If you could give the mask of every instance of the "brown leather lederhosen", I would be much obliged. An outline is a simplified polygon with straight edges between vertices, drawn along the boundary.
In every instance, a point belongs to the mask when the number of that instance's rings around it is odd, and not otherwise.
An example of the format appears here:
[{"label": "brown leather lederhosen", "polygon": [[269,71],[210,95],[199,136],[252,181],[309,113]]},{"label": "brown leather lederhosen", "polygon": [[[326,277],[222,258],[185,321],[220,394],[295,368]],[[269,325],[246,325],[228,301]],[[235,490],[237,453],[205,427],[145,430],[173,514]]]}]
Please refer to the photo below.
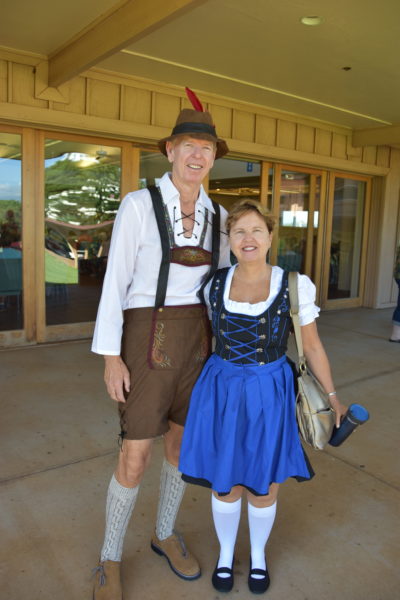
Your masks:
[{"label": "brown leather lederhosen", "polygon": [[[189,246],[180,247],[175,245],[173,230],[166,207],[158,188],[149,187],[160,236],[162,253],[154,308],[148,307],[125,310],[121,355],[131,374],[131,390],[126,396],[126,404],[119,404],[122,439],[149,439],[164,434],[169,428],[169,420],[181,425],[185,422],[191,390],[202,368],[210,353],[211,331],[202,293],[204,287],[217,269],[219,260],[220,216],[219,205],[213,202],[215,212],[212,223],[212,253],[206,251],[203,246],[208,224],[208,210],[206,212],[203,230],[197,247]],[[201,303],[187,306],[164,306],[170,263],[177,263],[191,268],[207,264],[211,268],[199,292]]]}]

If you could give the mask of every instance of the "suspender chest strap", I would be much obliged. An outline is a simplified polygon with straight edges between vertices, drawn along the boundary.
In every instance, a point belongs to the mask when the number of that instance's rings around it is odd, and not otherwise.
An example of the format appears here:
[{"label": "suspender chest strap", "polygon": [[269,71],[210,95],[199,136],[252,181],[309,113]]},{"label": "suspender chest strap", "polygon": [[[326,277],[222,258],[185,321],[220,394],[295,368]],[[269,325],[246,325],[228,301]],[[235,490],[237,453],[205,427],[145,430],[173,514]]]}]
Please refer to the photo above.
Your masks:
[{"label": "suspender chest strap", "polygon": [[167,225],[165,220],[162,196],[159,190],[156,186],[149,186],[148,189],[150,193],[154,211],[160,236],[162,251],[162,258],[160,266],[155,302],[155,308],[157,309],[164,306],[165,301],[170,265],[170,246]]},{"label": "suspender chest strap", "polygon": [[[165,217],[163,200],[159,189],[155,186],[149,186],[148,189],[151,196],[152,202],[160,237],[162,252],[162,257],[159,272],[155,302],[155,308],[157,309],[164,306],[167,288],[170,264],[171,262],[171,252],[167,225]],[[208,281],[212,278],[218,268],[220,252],[220,207],[214,200],[212,203],[215,211],[212,223],[212,250],[211,267],[198,293],[200,300],[204,305],[204,299],[203,290]]]}]

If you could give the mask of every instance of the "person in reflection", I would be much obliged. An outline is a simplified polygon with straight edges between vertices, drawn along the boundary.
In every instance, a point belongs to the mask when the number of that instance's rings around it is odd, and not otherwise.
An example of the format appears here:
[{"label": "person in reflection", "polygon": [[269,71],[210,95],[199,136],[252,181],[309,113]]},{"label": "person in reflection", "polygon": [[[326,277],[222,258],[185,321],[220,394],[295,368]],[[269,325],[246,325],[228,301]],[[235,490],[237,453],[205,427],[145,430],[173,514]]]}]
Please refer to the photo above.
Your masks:
[{"label": "person in reflection", "polygon": [[[193,390],[182,443],[179,468],[185,481],[212,488],[212,511],[216,532],[220,545],[220,553],[212,578],[213,587],[220,592],[229,592],[233,586],[234,551],[241,511],[242,493],[247,493],[251,552],[248,585],[252,593],[264,593],[270,582],[265,557],[265,547],[274,522],[279,485],[291,476],[301,481],[311,479],[313,472],[300,443],[295,413],[295,398],[293,372],[286,356],[287,342],[291,326],[288,274],[281,267],[268,265],[266,258],[271,245],[274,221],[257,201],[243,199],[228,212],[227,228],[231,249],[237,260],[235,265],[218,271],[205,288],[205,298],[211,315],[213,332],[216,338],[216,349],[207,362]],[[328,395],[338,425],[347,408],[340,403],[335,392],[328,360],[318,335],[315,320],[320,310],[315,305],[315,287],[307,276],[298,274],[299,313],[304,350],[307,361]]]},{"label": "person in reflection", "polygon": [[123,541],[144,472],[149,463],[154,439],[163,435],[165,459],[162,466],[157,521],[150,547],[158,554],[165,557],[174,573],[183,579],[192,580],[201,576],[200,566],[174,528],[176,517],[186,486],[177,467],[184,424],[191,390],[210,351],[210,331],[206,308],[200,301],[198,294],[206,277],[229,263],[229,246],[225,231],[226,211],[210,200],[202,186],[202,180],[207,176],[215,160],[228,152],[227,144],[217,136],[210,114],[198,107],[181,111],[170,136],[159,141],[159,148],[172,165],[172,172],[164,174],[157,187],[129,193],[122,202],[115,221],[107,267],[91,350],[105,357],[105,381],[110,397],[118,403],[121,430],[118,463],[108,488],[105,535],[98,566],[95,570],[94,600],[118,600],[122,597],[120,571]]},{"label": "person in reflection", "polygon": [[21,231],[19,223],[15,220],[15,216],[14,211],[10,209],[6,213],[4,222],[0,226],[0,246],[4,247],[8,247],[13,246],[19,248],[21,240]]},{"label": "person in reflection", "polygon": [[395,263],[394,267],[393,276],[398,286],[399,292],[398,294],[397,305],[393,313],[392,322],[393,325],[391,335],[389,339],[389,342],[400,343],[400,242],[397,248]]}]

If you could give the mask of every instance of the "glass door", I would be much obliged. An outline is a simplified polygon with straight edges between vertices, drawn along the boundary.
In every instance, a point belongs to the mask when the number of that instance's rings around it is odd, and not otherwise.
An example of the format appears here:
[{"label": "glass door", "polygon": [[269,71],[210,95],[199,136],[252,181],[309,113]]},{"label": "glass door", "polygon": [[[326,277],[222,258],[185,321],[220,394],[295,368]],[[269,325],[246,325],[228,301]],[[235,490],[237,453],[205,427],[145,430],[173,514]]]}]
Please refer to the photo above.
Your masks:
[{"label": "glass door", "polygon": [[110,141],[91,138],[84,139],[66,134],[59,136],[43,133],[43,201],[44,227],[43,246],[39,259],[42,286],[38,304],[38,342],[91,336],[96,316],[107,260],[113,223],[120,202],[121,186],[122,145],[114,144]]},{"label": "glass door", "polygon": [[22,143],[20,134],[8,132],[0,132],[0,332],[22,330],[24,326],[23,309],[23,276],[22,255],[23,251],[22,240],[22,170],[21,161]]},{"label": "glass door", "polygon": [[121,168],[120,163],[121,149],[117,147],[91,144],[52,139],[45,139],[45,275],[46,325],[89,322],[95,321],[107,259],[113,222],[119,205]]},{"label": "glass door", "polygon": [[326,177],[324,172],[303,168],[299,169],[284,165],[277,165],[275,170],[273,212],[277,220],[277,224],[272,247],[272,262],[289,271],[297,271],[309,275],[319,290],[320,282],[324,223],[324,216]]},{"label": "glass door", "polygon": [[330,180],[327,219],[327,228],[326,251],[324,270],[324,288],[323,307],[328,308],[333,308],[361,306],[364,288],[365,263],[370,190],[370,179],[361,176],[333,173]]},{"label": "glass door", "polygon": [[209,196],[228,210],[232,207],[235,202],[243,198],[251,198],[260,201],[262,200],[261,191],[261,164],[257,161],[250,161],[228,158],[223,158],[216,161],[209,175]]},{"label": "glass door", "polygon": [[152,185],[158,185],[159,180],[163,176],[165,172],[171,172],[171,165],[166,157],[157,150],[144,150],[140,150],[140,155],[139,176],[138,189],[142,189]]}]

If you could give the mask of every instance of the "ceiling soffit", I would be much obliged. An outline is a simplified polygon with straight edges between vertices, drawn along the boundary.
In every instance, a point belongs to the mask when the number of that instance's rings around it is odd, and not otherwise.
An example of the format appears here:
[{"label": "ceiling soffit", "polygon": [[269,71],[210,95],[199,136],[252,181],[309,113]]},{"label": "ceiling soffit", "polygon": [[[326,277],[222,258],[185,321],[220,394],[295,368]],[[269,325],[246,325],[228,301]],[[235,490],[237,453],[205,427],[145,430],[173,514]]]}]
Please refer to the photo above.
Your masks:
[{"label": "ceiling soffit", "polygon": [[89,68],[108,56],[116,52],[132,42],[162,26],[175,17],[200,4],[206,0],[173,0],[169,2],[162,0],[148,0],[144,1],[130,0],[99,22],[95,26],[51,56],[49,62],[49,86],[56,87]]},{"label": "ceiling soffit", "polygon": [[3,11],[0,27],[0,38],[3,44],[16,49],[49,56],[48,75],[50,86],[55,87],[93,66],[125,75],[132,75],[179,86],[188,86],[202,92],[311,118],[361,131],[354,134],[354,142],[365,143],[368,129],[373,129],[380,139],[398,141],[395,123],[400,123],[400,80],[398,73],[400,3],[396,0],[385,0],[384,10],[377,10],[376,0],[335,0],[321,0],[312,8],[323,18],[320,27],[304,27],[299,20],[311,10],[307,0],[289,0],[279,3],[274,0],[253,0],[248,3],[238,0],[100,0],[95,4],[72,0],[61,6],[49,0],[20,0]]}]

